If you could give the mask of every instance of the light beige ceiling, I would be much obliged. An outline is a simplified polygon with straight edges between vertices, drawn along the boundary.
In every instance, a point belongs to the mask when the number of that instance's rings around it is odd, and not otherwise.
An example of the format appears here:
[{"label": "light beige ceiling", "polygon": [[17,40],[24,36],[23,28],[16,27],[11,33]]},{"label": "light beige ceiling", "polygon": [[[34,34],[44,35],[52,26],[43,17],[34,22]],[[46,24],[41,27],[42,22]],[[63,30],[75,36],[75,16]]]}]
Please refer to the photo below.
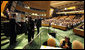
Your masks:
[{"label": "light beige ceiling", "polygon": [[69,7],[78,5],[79,4],[84,4],[84,0],[83,2],[81,1],[51,1],[51,2],[50,6],[56,8],[61,9]]}]

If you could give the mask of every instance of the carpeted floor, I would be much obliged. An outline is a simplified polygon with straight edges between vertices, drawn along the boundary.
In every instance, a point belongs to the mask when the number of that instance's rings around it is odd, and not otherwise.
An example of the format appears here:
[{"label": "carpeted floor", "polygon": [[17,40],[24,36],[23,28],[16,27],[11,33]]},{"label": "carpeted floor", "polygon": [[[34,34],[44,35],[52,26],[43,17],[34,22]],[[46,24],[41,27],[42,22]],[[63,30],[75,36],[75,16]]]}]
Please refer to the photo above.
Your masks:
[{"label": "carpeted floor", "polygon": [[[47,34],[52,32],[55,32],[56,33],[56,38],[55,39],[58,40],[57,42],[59,43],[59,42],[61,39],[64,39],[65,36],[69,37],[71,42],[71,44],[74,40],[77,40],[80,41],[83,45],[84,46],[84,38],[74,34],[72,29],[65,31],[59,29],[51,28],[51,27],[41,27],[41,32],[42,30],[45,30],[41,33],[41,41],[40,38],[38,37],[33,42],[31,45],[27,45],[25,46],[25,49],[40,49],[41,46],[45,41],[47,41],[47,40],[49,38]],[[42,42],[40,43],[40,41]],[[57,45],[59,45],[58,43]],[[40,44],[41,44],[41,45]]]},{"label": "carpeted floor", "polygon": [[[65,36],[68,36],[70,39],[71,42],[73,42],[74,40],[77,40],[80,41],[84,45],[84,38],[76,35],[74,35],[72,28],[71,30],[64,31],[59,29],[51,28],[51,27],[42,27],[40,29],[41,34],[38,37],[34,39],[34,41],[32,42],[32,44],[28,45],[28,36],[23,34],[17,36],[17,40],[18,42],[17,42],[17,45],[11,47],[9,47],[9,43],[3,46],[1,46],[1,49],[23,49],[24,48],[24,49],[40,49],[41,46],[45,41],[47,41],[47,39],[49,38],[47,34],[51,32],[55,32],[56,33],[56,38],[54,39],[59,40],[57,42],[59,42],[61,39],[63,39]],[[36,37],[37,36],[37,33],[35,29],[35,34],[34,37]],[[42,31],[43,29],[44,31]],[[41,32],[42,31],[42,32]]]}]

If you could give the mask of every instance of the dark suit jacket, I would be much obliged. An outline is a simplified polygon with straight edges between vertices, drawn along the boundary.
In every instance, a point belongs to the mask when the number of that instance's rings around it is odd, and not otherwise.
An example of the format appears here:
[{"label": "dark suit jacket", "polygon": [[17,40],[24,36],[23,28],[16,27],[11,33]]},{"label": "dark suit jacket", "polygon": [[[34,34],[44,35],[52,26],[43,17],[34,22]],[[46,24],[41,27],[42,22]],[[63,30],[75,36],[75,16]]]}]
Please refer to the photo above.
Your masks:
[{"label": "dark suit jacket", "polygon": [[37,28],[38,27],[41,27],[41,19],[35,19],[36,23]]},{"label": "dark suit jacket", "polygon": [[[70,42],[69,41],[67,45],[70,47],[66,49],[72,49],[71,45],[73,44]],[[63,45],[64,47],[66,43],[64,40],[61,46],[63,49]]]},{"label": "dark suit jacket", "polygon": [[10,26],[10,35],[15,35],[16,37],[16,25],[15,27],[16,23],[15,19],[10,19],[10,24],[9,22]]},{"label": "dark suit jacket", "polygon": [[29,21],[29,27],[28,25],[29,31],[35,30],[34,29],[34,21],[32,20]]}]

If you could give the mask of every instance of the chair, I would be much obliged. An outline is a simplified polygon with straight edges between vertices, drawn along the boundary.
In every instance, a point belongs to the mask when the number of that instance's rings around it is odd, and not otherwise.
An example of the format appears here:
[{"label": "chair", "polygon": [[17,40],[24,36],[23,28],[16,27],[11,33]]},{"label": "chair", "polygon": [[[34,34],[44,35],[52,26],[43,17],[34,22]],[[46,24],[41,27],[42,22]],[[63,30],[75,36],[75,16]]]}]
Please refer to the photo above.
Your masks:
[{"label": "chair", "polygon": [[47,41],[47,45],[50,46],[55,47],[56,46],[56,42],[55,39],[51,38],[50,37]]},{"label": "chair", "polygon": [[73,48],[71,49],[84,49],[83,44],[79,41],[76,40],[72,42],[72,44]]}]

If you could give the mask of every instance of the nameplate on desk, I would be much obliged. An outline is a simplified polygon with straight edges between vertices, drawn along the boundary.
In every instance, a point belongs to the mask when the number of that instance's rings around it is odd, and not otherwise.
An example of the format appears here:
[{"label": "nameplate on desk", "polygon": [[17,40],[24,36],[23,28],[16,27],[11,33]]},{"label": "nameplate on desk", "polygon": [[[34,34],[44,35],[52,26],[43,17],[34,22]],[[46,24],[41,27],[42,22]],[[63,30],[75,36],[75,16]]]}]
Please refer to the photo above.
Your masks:
[{"label": "nameplate on desk", "polygon": [[40,49],[63,49],[59,47],[57,47],[45,46],[42,45]]}]

